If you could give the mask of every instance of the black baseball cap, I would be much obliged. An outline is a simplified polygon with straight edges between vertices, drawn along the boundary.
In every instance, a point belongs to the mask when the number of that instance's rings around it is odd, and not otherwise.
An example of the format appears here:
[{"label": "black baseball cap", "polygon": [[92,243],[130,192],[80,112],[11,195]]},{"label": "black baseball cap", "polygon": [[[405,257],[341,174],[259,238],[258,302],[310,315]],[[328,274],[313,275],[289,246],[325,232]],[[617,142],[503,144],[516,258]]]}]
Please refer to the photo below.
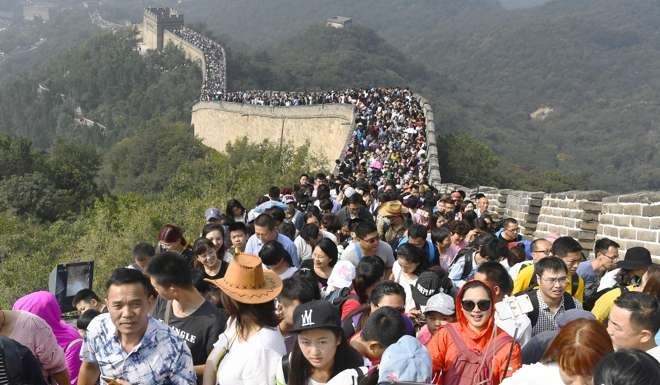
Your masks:
[{"label": "black baseball cap", "polygon": [[338,309],[328,301],[324,300],[315,300],[298,305],[293,314],[294,325],[291,332],[299,332],[307,330],[323,328],[324,329],[331,329],[342,330],[341,325],[341,321]]},{"label": "black baseball cap", "polygon": [[617,266],[624,269],[629,270],[634,270],[639,269],[646,268],[652,265],[653,263],[649,250],[643,247],[633,247],[626,250],[625,256],[623,261],[618,262]]},{"label": "black baseball cap", "polygon": [[420,274],[415,285],[411,285],[411,291],[413,299],[418,306],[425,306],[429,298],[441,291],[441,281],[439,275],[432,271],[425,271]]}]

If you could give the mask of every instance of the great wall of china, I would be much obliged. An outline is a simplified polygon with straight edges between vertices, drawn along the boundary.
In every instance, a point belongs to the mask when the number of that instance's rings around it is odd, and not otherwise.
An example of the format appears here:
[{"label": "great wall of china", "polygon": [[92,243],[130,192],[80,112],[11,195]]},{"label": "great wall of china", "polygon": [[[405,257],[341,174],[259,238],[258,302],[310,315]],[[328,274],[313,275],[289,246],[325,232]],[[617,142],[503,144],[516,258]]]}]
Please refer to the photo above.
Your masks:
[{"label": "great wall of china", "polygon": [[[660,192],[643,192],[621,195],[613,195],[604,191],[571,191],[558,193],[532,192],[481,186],[471,188],[443,182],[439,170],[433,112],[429,102],[418,96],[425,112],[427,156],[429,167],[429,183],[440,191],[445,193],[457,189],[464,189],[469,196],[481,191],[490,199],[491,211],[501,217],[512,217],[518,220],[525,237],[542,237],[554,233],[572,236],[579,240],[586,250],[592,249],[595,239],[607,237],[616,241],[622,246],[622,252],[633,246],[643,246],[649,249],[656,262],[660,264]],[[312,150],[326,157],[329,167],[340,156],[354,129],[354,107],[346,104],[332,104],[291,107],[271,107],[224,102],[201,101],[193,106],[192,123],[195,133],[206,145],[223,152],[226,143],[246,135],[250,141],[259,142],[265,139],[278,142],[289,141],[296,145],[309,143]],[[175,32],[183,26],[183,16],[175,13],[164,13],[163,9],[146,9],[143,22],[138,28],[141,36],[143,49],[161,49],[170,42],[180,48],[188,58],[200,64],[205,82],[208,76],[204,50]],[[322,129],[330,135],[319,135]]]}]

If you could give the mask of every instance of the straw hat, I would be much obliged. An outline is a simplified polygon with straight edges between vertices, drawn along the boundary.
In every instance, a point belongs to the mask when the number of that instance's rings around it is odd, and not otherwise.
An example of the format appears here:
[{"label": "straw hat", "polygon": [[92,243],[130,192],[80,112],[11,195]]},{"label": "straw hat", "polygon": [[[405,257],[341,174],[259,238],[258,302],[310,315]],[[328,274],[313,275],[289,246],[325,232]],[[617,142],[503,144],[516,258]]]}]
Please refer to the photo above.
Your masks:
[{"label": "straw hat", "polygon": [[408,209],[402,205],[401,201],[396,200],[392,201],[388,201],[382,204],[378,211],[378,215],[383,217],[386,216],[399,216],[408,213]]},{"label": "straw hat", "polygon": [[277,297],[280,293],[282,289],[282,282],[279,276],[275,272],[263,270],[262,262],[260,258],[254,255],[240,254],[235,256],[229,265],[224,277],[216,280],[206,279],[217,286],[226,294],[233,299],[241,303],[250,304],[257,304],[269,302]]}]

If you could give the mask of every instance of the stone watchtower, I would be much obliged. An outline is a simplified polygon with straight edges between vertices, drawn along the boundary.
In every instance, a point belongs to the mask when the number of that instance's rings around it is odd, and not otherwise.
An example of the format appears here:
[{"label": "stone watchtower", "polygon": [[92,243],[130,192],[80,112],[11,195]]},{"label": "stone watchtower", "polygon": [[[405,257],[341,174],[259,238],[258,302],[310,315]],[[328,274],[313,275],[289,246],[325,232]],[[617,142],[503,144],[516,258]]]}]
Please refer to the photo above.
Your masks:
[{"label": "stone watchtower", "polygon": [[175,30],[182,27],[184,23],[183,15],[179,13],[174,9],[170,8],[146,8],[144,12],[142,31],[142,47],[147,50],[161,50],[163,47],[163,34],[166,29]]}]

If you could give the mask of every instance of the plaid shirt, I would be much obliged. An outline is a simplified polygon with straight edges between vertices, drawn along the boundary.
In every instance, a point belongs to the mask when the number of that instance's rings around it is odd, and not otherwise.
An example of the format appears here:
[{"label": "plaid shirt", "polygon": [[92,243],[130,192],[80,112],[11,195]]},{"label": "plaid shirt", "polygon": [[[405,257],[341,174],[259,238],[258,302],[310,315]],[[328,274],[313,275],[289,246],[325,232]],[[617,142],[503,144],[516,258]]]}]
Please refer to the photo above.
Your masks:
[{"label": "plaid shirt", "polygon": [[[532,334],[533,336],[545,331],[559,330],[556,320],[558,316],[566,311],[564,301],[564,297],[562,296],[561,302],[557,312],[553,314],[548,305],[544,301],[540,292],[540,290],[536,290],[536,295],[538,299],[539,307],[539,313],[537,321],[532,330]],[[576,309],[582,309],[582,304],[577,299],[573,298]]]},{"label": "plaid shirt", "polygon": [[[81,360],[98,364],[101,375],[109,377],[123,379],[134,385],[154,385],[159,384],[188,385],[196,383],[196,379],[191,354],[184,340],[180,338],[165,325],[149,316],[148,327],[140,343],[132,351],[127,353],[121,345],[116,328],[111,319],[109,314],[105,313],[98,316],[89,324],[84,342],[84,347],[81,351]],[[101,384],[106,385],[105,381],[101,380]]]}]

